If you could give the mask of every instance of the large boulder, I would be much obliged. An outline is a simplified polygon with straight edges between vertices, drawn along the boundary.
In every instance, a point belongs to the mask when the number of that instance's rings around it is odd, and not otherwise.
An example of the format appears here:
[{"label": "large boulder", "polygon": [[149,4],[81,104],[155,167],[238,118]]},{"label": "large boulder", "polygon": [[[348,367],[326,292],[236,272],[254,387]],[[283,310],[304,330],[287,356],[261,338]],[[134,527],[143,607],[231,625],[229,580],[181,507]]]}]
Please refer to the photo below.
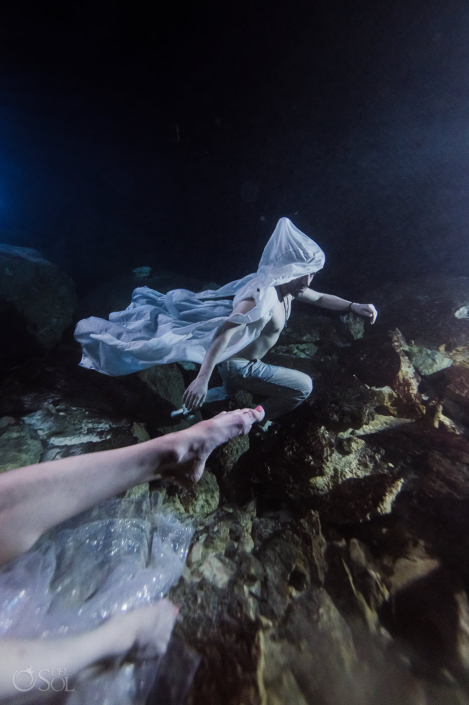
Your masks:
[{"label": "large boulder", "polygon": [[398,329],[388,332],[357,340],[344,357],[344,364],[348,373],[356,376],[363,382],[371,387],[378,389],[389,387],[396,394],[394,404],[400,416],[418,417],[424,413],[419,387],[421,378],[413,366],[407,353],[407,343]]},{"label": "large boulder", "polygon": [[45,403],[40,409],[20,416],[4,417],[0,418],[0,473],[19,467],[81,454],[123,447],[148,440],[149,436],[144,426],[128,418],[99,415],[88,410],[64,404]]},{"label": "large boulder", "polygon": [[445,376],[448,383],[445,390],[446,396],[465,407],[469,407],[469,367],[463,366],[455,366],[445,371]]},{"label": "large boulder", "polygon": [[[119,377],[112,377],[79,367],[80,351],[78,344],[71,346],[63,343],[45,357],[18,364],[0,383],[0,416],[23,416],[51,404],[55,406],[65,402],[71,406],[94,411],[97,415],[114,416],[118,414],[144,424],[152,437],[163,433],[180,430],[195,421],[172,419],[171,412],[180,407],[185,384],[181,371],[177,365],[163,365],[141,372]],[[201,420],[198,411],[194,420]]]},{"label": "large boulder", "polygon": [[76,302],[75,288],[71,279],[56,266],[47,260],[36,250],[5,245],[0,245],[0,325],[3,335],[0,350],[0,363],[11,363],[51,349],[60,341],[65,330],[71,324]]},{"label": "large boulder", "polygon": [[171,419],[170,412],[175,409],[179,409],[182,404],[182,398],[186,387],[181,369],[178,365],[173,363],[165,365],[156,365],[137,373],[136,376],[141,380],[154,396],[154,404],[158,401],[158,405],[167,407],[167,422],[159,425],[159,432],[166,433],[183,429],[202,419],[200,412],[194,412],[192,421],[184,417],[179,417],[179,421],[176,425]]}]

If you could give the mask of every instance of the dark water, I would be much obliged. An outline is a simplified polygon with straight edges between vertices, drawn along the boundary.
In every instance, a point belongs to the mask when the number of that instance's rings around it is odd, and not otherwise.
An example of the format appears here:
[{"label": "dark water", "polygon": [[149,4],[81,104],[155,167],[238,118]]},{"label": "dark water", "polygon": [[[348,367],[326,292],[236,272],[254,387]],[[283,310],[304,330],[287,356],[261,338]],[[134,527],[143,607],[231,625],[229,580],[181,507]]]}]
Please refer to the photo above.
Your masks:
[{"label": "dark water", "polygon": [[439,273],[467,274],[469,259],[466,231],[469,212],[469,86],[469,7],[461,0],[376,3],[254,1],[237,3],[198,2],[148,12],[103,2],[21,3],[2,10],[0,109],[0,241],[40,248],[73,277],[82,293],[137,266],[148,265],[223,283],[256,269],[260,253],[278,218],[284,214],[320,244],[327,254],[326,270],[317,277],[316,287],[349,297],[378,283]]}]

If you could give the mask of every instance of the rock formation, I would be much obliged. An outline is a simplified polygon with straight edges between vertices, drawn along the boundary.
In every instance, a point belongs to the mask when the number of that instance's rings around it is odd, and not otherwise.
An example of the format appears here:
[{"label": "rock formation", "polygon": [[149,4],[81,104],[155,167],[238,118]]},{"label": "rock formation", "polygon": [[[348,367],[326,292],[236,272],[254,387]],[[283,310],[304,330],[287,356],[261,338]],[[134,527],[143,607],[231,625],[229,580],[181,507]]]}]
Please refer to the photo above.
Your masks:
[{"label": "rock formation", "polygon": [[75,286],[70,278],[35,250],[0,244],[0,326],[3,333],[0,351],[0,364],[15,364],[18,360],[31,358],[45,351],[51,350],[61,339],[65,329],[71,324],[76,304]]},{"label": "rock formation", "polygon": [[[350,315],[340,317],[312,308],[299,307],[269,360],[311,373],[316,387],[310,399],[285,419],[280,430],[233,440],[212,455],[201,483],[189,491],[156,482],[148,489],[163,505],[194,523],[195,532],[184,574],[169,596],[181,609],[176,636],[202,657],[186,702],[190,705],[300,705],[321,703],[333,705],[469,703],[468,597],[469,567],[469,281],[441,279],[386,287],[372,295],[381,313],[374,328]],[[32,364],[4,374],[0,386],[0,444],[4,471],[16,464],[135,442],[168,430],[168,411],[175,407],[189,371],[177,365],[114,381],[76,367],[77,351],[64,346]]]}]

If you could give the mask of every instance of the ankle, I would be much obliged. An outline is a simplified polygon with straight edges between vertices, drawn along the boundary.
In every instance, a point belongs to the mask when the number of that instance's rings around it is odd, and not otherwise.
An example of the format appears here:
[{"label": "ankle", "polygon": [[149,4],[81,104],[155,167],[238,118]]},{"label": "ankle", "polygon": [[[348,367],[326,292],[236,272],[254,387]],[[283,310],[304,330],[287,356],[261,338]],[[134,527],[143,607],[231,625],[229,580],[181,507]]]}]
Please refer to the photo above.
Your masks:
[{"label": "ankle", "polygon": [[153,452],[150,457],[150,461],[148,469],[149,479],[154,479],[163,478],[166,470],[176,467],[181,462],[183,455],[182,445],[178,438],[179,432],[175,432],[149,441],[153,446]]}]

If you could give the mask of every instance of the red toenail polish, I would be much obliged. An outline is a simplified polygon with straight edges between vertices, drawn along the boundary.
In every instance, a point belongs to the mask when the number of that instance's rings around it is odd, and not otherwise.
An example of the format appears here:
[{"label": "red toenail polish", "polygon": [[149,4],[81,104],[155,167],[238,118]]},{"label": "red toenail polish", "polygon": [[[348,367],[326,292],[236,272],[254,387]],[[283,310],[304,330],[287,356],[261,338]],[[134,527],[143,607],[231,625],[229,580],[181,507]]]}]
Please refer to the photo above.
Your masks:
[{"label": "red toenail polish", "polygon": [[259,411],[263,411],[263,407],[259,405],[259,406],[256,407],[256,410]]}]

